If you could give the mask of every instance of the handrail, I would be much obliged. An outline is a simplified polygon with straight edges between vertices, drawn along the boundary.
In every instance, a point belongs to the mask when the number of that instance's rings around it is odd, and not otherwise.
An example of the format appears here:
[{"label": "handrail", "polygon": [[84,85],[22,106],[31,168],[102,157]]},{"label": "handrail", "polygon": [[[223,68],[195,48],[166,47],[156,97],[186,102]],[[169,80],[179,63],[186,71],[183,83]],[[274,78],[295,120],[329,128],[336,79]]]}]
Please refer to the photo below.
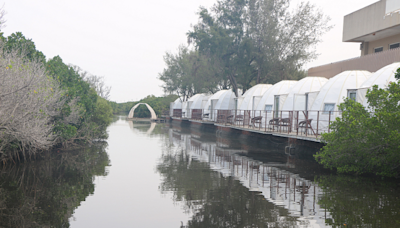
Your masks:
[{"label": "handrail", "polygon": [[[289,134],[298,136],[313,137],[319,138],[322,133],[331,131],[330,125],[332,121],[341,116],[342,112],[340,111],[334,111],[324,112],[319,110],[315,111],[294,110],[288,111],[283,110],[279,111],[243,110],[234,109],[232,110],[214,110],[186,109],[184,113],[180,110],[173,110],[174,115],[172,117],[177,118],[210,123],[211,122],[217,125],[220,125],[236,127],[244,129],[250,129],[265,132],[274,132],[282,134]],[[181,116],[176,115],[181,114]]]}]

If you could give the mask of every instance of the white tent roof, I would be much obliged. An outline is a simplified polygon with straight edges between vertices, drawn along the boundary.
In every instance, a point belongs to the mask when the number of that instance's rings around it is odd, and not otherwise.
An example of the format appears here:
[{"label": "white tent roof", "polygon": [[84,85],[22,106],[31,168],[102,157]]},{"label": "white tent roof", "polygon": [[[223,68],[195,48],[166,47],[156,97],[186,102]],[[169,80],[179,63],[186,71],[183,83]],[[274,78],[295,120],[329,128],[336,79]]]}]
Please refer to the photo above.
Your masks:
[{"label": "white tent roof", "polygon": [[[299,81],[294,85],[290,89],[289,93],[283,105],[282,110],[288,111],[297,110],[305,110],[305,93],[319,91],[322,86],[327,82],[328,82],[328,79],[323,77],[305,77]],[[301,103],[302,103],[302,105],[294,105]],[[299,107],[303,107],[304,105],[304,109]]]},{"label": "white tent roof", "polygon": [[235,99],[236,97],[234,92],[230,90],[228,90],[221,94],[221,95],[216,105],[215,109],[218,110],[230,110],[235,109]]},{"label": "white tent roof", "polygon": [[357,89],[370,77],[371,73],[367,71],[345,71],[335,76],[328,81],[321,89],[312,106],[310,111],[324,111],[324,104],[334,104],[334,111],[337,111],[337,105],[343,102],[343,98],[347,97],[347,89]]},{"label": "white tent roof", "polygon": [[400,62],[397,62],[384,67],[379,70],[371,75],[360,87],[361,88],[369,88],[373,86],[374,85],[378,85],[379,88],[387,88],[390,82],[396,82],[395,74],[398,68],[400,68]]},{"label": "white tent roof", "polygon": [[369,88],[370,88],[374,85],[378,85],[379,88],[387,88],[389,84],[389,83],[394,82],[396,81],[395,74],[397,70],[400,66],[400,62],[397,62],[384,67],[379,70],[371,75],[358,89],[356,95],[357,95],[356,100],[358,102],[362,104],[366,107],[368,107],[368,102],[366,98],[366,94]]},{"label": "white tent roof", "polygon": [[211,96],[208,100],[204,108],[206,110],[210,110],[211,108],[211,101],[214,100],[219,100],[223,93],[229,90],[221,90]]},{"label": "white tent roof", "polygon": [[235,109],[235,102],[234,98],[236,97],[234,93],[230,90],[221,90],[216,93],[209,98],[204,108],[206,110],[212,109],[211,108],[211,102],[212,100],[216,100],[217,101],[215,105],[214,110],[230,110]]},{"label": "white tent roof", "polygon": [[172,110],[173,109],[182,109],[182,103],[180,98],[179,98],[177,99],[173,102]]},{"label": "white tent roof", "polygon": [[274,96],[278,94],[281,94],[288,93],[290,88],[298,82],[294,80],[284,80],[277,83],[271,87],[266,91],[257,105],[255,109],[256,110],[265,110],[265,105],[273,105],[274,103]]},{"label": "white tent roof", "polygon": [[[193,96],[188,100],[189,104],[191,104],[190,107],[191,110],[196,109],[203,109],[207,101],[210,96],[205,94],[197,94]],[[204,100],[205,102],[202,101]]]},{"label": "white tent roof", "polygon": [[258,84],[247,90],[243,96],[243,99],[239,105],[239,108],[237,109],[244,110],[252,110],[253,108],[253,97],[255,97],[259,96],[259,97],[263,96],[266,91],[273,85],[269,84]]}]

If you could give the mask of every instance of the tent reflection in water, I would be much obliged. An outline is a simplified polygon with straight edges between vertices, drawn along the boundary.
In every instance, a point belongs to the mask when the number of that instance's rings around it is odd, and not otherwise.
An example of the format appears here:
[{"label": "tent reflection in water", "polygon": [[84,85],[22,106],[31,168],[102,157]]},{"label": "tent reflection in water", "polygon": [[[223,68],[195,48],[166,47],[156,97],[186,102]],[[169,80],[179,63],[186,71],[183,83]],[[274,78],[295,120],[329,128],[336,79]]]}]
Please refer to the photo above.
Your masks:
[{"label": "tent reflection in water", "polygon": [[[341,116],[337,106],[342,103],[347,96],[347,90],[351,88],[358,88],[370,77],[371,73],[367,71],[345,71],[335,76],[328,81],[321,89],[311,106],[308,119],[313,119],[312,124],[313,129],[317,129],[317,119],[319,119],[318,128],[319,133],[326,132],[328,131],[329,121],[334,121],[336,118]],[[318,114],[318,110],[319,112],[319,117]]]}]

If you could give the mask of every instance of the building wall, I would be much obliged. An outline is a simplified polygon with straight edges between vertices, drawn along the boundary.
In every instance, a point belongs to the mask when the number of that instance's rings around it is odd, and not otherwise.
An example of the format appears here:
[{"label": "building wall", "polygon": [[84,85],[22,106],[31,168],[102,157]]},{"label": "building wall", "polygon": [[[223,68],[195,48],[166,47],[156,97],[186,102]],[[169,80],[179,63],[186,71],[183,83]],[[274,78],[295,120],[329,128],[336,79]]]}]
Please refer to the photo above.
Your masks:
[{"label": "building wall", "polygon": [[386,16],[386,0],[382,0],[378,2],[345,16],[344,18],[343,37],[343,42],[362,42],[356,38],[359,38],[365,36],[370,35],[376,32],[380,31],[400,25],[400,13],[395,13],[392,15]]},{"label": "building wall", "polygon": [[361,50],[361,55],[373,54],[375,49],[376,48],[383,47],[383,51],[385,51],[389,50],[389,45],[400,42],[400,34],[396,35],[385,38],[371,42],[369,42],[363,43],[364,46],[362,52]]},{"label": "building wall", "polygon": [[330,78],[342,72],[352,70],[365,70],[371,72],[375,72],[380,69],[386,66],[395,62],[400,62],[400,48],[395,48],[397,49],[387,50],[382,52],[369,54],[369,55],[359,57],[342,61],[328,64],[311,68],[308,71],[308,76],[318,76],[323,77]]}]

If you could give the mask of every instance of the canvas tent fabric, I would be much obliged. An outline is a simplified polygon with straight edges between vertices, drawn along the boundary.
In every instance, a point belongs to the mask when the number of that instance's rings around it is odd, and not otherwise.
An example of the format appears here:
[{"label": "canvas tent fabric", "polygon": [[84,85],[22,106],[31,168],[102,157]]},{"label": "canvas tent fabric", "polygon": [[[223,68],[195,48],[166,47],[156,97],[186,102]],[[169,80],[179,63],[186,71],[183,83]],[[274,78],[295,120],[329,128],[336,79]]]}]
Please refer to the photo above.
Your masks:
[{"label": "canvas tent fabric", "polygon": [[283,105],[284,106],[280,108],[280,110],[287,111],[300,110],[304,110],[306,109],[305,94],[309,92],[312,92],[319,91],[323,85],[329,80],[323,77],[305,77],[299,81],[294,85],[290,89],[289,93],[284,101]]},{"label": "canvas tent fabric", "polygon": [[389,83],[398,81],[395,77],[396,72],[399,67],[400,69],[400,62],[396,62],[396,63],[391,64],[384,67],[379,70],[371,75],[360,87],[357,91],[356,98],[357,102],[363,104],[366,108],[368,105],[366,97],[367,90],[370,88],[374,85],[378,85],[379,88],[387,88],[389,84]]},{"label": "canvas tent fabric", "polygon": [[[329,120],[333,121],[335,118],[340,116],[338,110],[338,105],[343,102],[347,95],[347,90],[351,88],[357,89],[370,77],[371,73],[367,71],[345,71],[335,76],[328,81],[320,90],[311,107],[309,114],[308,119],[313,119],[312,126],[316,128],[318,111],[320,112],[319,117],[319,129],[322,131],[327,131],[329,124]],[[329,115],[329,111],[331,111],[331,115]]]},{"label": "canvas tent fabric", "polygon": [[253,104],[254,97],[259,97],[263,96],[266,91],[273,86],[270,84],[259,84],[254,86],[245,92],[245,93],[242,97],[244,98],[239,99],[240,103],[238,107],[239,110],[253,110],[254,108],[257,104]]}]

